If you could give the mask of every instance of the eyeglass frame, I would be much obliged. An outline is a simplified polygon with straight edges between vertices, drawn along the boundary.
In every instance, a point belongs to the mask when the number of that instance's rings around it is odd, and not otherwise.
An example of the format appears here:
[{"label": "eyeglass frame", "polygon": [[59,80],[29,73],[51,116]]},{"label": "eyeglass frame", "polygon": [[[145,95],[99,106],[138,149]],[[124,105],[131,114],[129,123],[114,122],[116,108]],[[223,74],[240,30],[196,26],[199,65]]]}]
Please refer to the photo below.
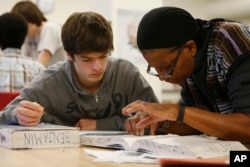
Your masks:
[{"label": "eyeglass frame", "polygon": [[181,52],[183,48],[184,47],[180,47],[179,49],[178,47],[178,52],[176,57],[174,61],[171,65],[168,71],[169,72],[167,72],[163,75],[158,74],[156,73],[152,73],[154,72],[150,71],[151,67],[150,65],[147,66],[147,70],[146,72],[150,75],[155,76],[161,78],[169,78],[173,77],[173,75],[175,68],[180,56]]}]

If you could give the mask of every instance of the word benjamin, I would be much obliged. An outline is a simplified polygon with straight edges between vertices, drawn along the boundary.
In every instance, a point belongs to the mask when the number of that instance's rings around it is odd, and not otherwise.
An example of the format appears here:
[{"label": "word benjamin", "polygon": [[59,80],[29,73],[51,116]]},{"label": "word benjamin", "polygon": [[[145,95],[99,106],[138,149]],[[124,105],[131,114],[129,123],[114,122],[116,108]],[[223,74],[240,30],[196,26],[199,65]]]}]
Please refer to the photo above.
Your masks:
[{"label": "word benjamin", "polygon": [[30,132],[24,133],[24,143],[26,146],[29,145],[35,145],[52,144],[50,145],[59,144],[66,144],[70,143],[69,132],[67,131],[50,131],[42,132],[36,131],[38,132]]}]

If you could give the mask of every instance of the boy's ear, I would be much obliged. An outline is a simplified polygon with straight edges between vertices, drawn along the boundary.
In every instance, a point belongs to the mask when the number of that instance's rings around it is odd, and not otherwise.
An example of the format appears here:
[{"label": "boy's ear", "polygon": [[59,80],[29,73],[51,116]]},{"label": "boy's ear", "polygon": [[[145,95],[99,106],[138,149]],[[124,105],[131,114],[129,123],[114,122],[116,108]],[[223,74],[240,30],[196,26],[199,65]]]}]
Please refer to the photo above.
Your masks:
[{"label": "boy's ear", "polygon": [[73,55],[71,53],[67,52],[66,51],[67,56],[70,61],[71,61],[75,60],[73,59]]}]

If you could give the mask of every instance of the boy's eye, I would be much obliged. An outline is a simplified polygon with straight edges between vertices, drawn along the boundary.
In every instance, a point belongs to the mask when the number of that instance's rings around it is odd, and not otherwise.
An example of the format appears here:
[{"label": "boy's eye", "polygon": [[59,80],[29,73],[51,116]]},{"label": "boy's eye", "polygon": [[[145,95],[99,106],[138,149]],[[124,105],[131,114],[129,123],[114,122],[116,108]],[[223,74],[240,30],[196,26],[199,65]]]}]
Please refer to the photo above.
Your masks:
[{"label": "boy's eye", "polygon": [[82,61],[87,62],[91,60],[87,58],[82,58]]},{"label": "boy's eye", "polygon": [[101,56],[100,59],[104,59],[108,57],[108,55],[103,55],[105,56]]}]

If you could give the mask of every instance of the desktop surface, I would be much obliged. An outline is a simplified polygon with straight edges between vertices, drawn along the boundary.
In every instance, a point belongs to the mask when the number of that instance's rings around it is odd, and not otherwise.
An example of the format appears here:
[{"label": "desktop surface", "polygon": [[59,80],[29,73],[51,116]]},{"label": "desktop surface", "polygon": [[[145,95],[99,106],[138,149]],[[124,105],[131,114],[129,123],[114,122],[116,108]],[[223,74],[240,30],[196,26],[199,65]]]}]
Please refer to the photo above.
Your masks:
[{"label": "desktop surface", "polygon": [[92,149],[104,150],[106,149],[88,147],[84,147],[86,146],[78,148],[60,148],[38,149],[15,150],[12,150],[4,147],[0,147],[0,166],[3,167],[35,167],[33,166],[40,167],[82,167],[123,167],[137,167],[159,167],[159,164],[155,164],[133,163],[125,163],[103,162],[95,162],[95,157],[86,154],[83,149],[85,148]]}]

